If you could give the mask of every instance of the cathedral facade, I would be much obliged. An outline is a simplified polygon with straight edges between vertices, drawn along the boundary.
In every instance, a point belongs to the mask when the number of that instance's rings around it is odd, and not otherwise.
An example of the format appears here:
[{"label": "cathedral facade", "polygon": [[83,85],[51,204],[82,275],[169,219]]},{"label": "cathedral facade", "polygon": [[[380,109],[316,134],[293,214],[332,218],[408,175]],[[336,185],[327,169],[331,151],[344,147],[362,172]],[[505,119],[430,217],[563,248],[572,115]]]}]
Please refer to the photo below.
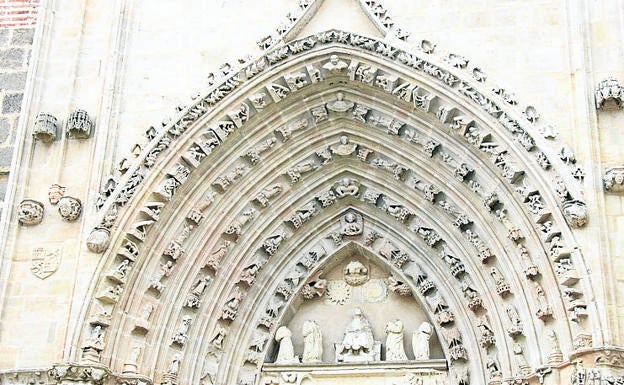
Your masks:
[{"label": "cathedral facade", "polygon": [[6,187],[0,231],[0,384],[129,385],[328,385],[337,383],[402,385],[535,384],[607,385],[624,383],[622,252],[624,169],[621,128],[624,124],[624,6],[622,0],[458,1],[349,0],[163,1],[127,0],[49,0],[20,3],[31,17],[5,24],[8,38],[0,56],[4,79],[25,79],[3,90],[3,119],[14,119],[4,150],[10,162],[0,180]]}]

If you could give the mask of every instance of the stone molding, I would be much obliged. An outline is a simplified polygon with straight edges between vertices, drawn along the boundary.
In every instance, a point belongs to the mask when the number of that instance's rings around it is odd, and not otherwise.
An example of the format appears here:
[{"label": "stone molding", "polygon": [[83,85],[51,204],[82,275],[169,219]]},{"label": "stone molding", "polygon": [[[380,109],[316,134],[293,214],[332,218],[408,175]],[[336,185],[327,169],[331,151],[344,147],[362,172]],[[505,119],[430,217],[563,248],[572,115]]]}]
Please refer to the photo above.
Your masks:
[{"label": "stone molding", "polygon": [[141,375],[130,375],[117,373],[113,373],[107,366],[99,364],[71,363],[67,362],[54,364],[49,367],[33,369],[0,370],[0,384],[5,385],[45,385],[56,384],[107,385],[150,385],[154,382],[149,377]]},{"label": "stone molding", "polygon": [[[517,101],[508,99],[503,103],[498,102],[501,96],[508,95],[507,91],[495,87],[488,93],[482,93],[484,86],[465,76],[462,72],[463,66],[450,65],[425,53],[407,52],[386,42],[345,32],[332,30],[292,42],[286,45],[272,49],[265,55],[237,69],[228,64],[221,75],[220,81],[216,81],[205,96],[196,98],[194,104],[180,109],[177,117],[164,122],[161,129],[150,128],[145,132],[149,143],[137,145],[142,153],[131,162],[132,156],[121,162],[121,167],[109,177],[98,204],[104,217],[113,207],[122,206],[129,200],[150,171],[152,158],[156,159],[191,127],[193,123],[216,108],[224,98],[247,82],[266,72],[290,58],[318,50],[316,46],[333,45],[363,49],[368,53],[374,55],[382,62],[393,61],[403,65],[416,73],[428,76],[470,99],[488,114],[497,118],[528,151],[532,151],[537,146],[536,138],[530,132],[536,130],[547,139],[553,140],[553,128],[542,124],[534,107],[530,106],[526,107],[521,114],[534,128],[524,128],[525,123],[512,117],[517,113],[508,110],[515,110]],[[575,165],[576,161],[574,156],[567,147],[565,156],[561,155],[569,171],[561,170],[561,176],[567,179],[564,174],[569,173],[571,178],[582,179],[584,173]],[[567,189],[575,199],[582,199],[577,187],[565,182]],[[551,156],[547,161],[550,167],[561,169],[561,166],[555,166],[558,160]],[[224,140],[228,133],[222,131],[217,140],[217,144]],[[536,155],[552,153],[550,149],[544,148]],[[394,87],[387,92],[397,92]],[[249,118],[247,111],[245,121]],[[290,94],[289,90],[284,96]]]},{"label": "stone molding", "polygon": [[[541,384],[550,385],[563,383],[551,381],[558,378],[569,378],[563,384],[576,385],[587,384],[596,385],[620,383],[624,378],[624,348],[612,346],[579,350],[572,353],[569,358],[560,364],[538,368],[535,374],[521,377],[509,377],[502,380],[502,384]],[[32,369],[22,369],[0,370],[0,385],[43,385],[62,384],[115,385],[153,385],[152,379],[143,375],[130,375],[111,372],[109,368],[101,364],[59,363],[50,366]],[[444,371],[448,368],[445,360],[431,360],[411,363],[390,363],[386,362],[370,363],[365,366],[354,364],[299,364],[291,365],[263,364],[263,374],[274,375],[293,373],[306,373],[312,370],[317,374],[332,373],[339,369],[347,369],[351,375],[360,371],[372,373],[388,370],[395,370],[405,371],[425,369],[429,370],[434,369]]]}]

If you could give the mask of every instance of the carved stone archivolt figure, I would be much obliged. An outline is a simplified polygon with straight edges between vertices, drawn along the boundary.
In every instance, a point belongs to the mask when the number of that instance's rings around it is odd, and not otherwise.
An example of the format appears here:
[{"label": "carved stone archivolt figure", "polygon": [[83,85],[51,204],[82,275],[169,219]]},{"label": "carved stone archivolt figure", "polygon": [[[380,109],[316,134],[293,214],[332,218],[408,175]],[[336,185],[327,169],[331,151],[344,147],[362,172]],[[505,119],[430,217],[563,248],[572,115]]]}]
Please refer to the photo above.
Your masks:
[{"label": "carved stone archivolt figure", "polygon": [[336,100],[331,102],[327,103],[327,109],[336,112],[340,113],[344,113],[350,110],[354,105],[353,101],[344,100],[344,94],[340,92],[336,93]]},{"label": "carved stone archivolt figure", "polygon": [[385,327],[385,331],[387,335],[386,344],[386,361],[407,361],[407,356],[404,350],[403,341],[404,343],[404,329],[403,322],[397,318],[396,320],[388,322]]},{"label": "carved stone archivolt figure", "polygon": [[341,232],[343,235],[350,236],[360,235],[362,232],[362,215],[354,212],[349,212],[343,216],[341,220],[342,228]]},{"label": "carved stone archivolt figure", "polygon": [[412,346],[415,360],[426,360],[430,359],[430,339],[433,332],[433,326],[427,322],[423,322],[420,326],[417,331],[413,333],[412,340]]},{"label": "carved stone archivolt figure", "polygon": [[279,344],[279,347],[277,357],[274,363],[285,364],[299,363],[299,359],[294,353],[294,349],[291,337],[292,333],[286,326],[282,326],[276,330],[275,339]]},{"label": "carved stone archivolt figure", "polygon": [[348,196],[359,197],[359,182],[356,181],[347,177],[345,177],[340,181],[336,184],[335,188],[336,194],[339,198],[343,198]]},{"label": "carved stone archivolt figure", "polygon": [[322,66],[322,67],[330,72],[331,72],[336,74],[345,72],[348,66],[346,62],[341,60],[337,55],[331,55],[330,57],[330,61]]},{"label": "carved stone archivolt figure", "polygon": [[344,135],[340,137],[340,144],[330,146],[331,153],[341,156],[347,156],[353,154],[356,150],[357,145],[349,142],[349,138]]},{"label": "carved stone archivolt figure", "polygon": [[303,325],[303,329],[302,331],[304,343],[304,349],[302,359],[302,363],[315,363],[322,362],[323,347],[322,342],[322,333],[318,324],[312,320],[306,320]]}]

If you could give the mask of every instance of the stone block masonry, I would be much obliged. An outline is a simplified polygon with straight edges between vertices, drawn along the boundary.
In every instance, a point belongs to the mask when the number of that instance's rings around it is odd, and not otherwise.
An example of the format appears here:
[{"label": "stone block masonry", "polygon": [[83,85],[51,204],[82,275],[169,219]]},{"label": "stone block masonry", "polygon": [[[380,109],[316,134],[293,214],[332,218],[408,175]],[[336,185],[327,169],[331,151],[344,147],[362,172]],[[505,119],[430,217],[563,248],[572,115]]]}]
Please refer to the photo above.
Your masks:
[{"label": "stone block masonry", "polygon": [[0,117],[0,209],[4,208],[5,193],[15,140],[15,132],[19,120],[30,57],[38,11],[39,0],[16,1],[12,0],[0,0],[0,98],[1,102]]}]

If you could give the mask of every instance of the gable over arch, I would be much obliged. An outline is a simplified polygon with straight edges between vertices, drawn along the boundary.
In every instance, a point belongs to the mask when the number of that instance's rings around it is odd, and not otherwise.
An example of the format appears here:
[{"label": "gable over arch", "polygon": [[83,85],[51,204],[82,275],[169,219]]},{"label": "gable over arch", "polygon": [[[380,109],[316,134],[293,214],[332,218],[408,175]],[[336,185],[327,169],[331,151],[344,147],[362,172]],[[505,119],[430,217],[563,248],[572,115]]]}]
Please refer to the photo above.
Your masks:
[{"label": "gable over arch", "polygon": [[[424,53],[409,53],[386,42],[340,31],[329,31],[275,48],[248,66],[232,71],[160,131],[148,130],[149,143],[141,148],[139,157],[120,166],[121,179],[109,182],[102,194],[102,221],[93,234],[107,236],[113,226],[112,247],[106,252],[83,334],[83,359],[97,357],[122,370],[128,358],[115,355],[118,348],[138,343],[143,359],[141,369],[163,378],[175,374],[194,381],[204,377],[202,365],[186,357],[209,356],[210,345],[224,328],[230,345],[218,354],[215,376],[226,382],[237,380],[240,367],[253,374],[257,365],[237,349],[250,334],[237,314],[244,303],[266,304],[244,314],[249,321],[260,322],[276,297],[278,278],[288,274],[289,258],[321,238],[336,245],[344,238],[333,230],[346,203],[354,205],[381,234],[375,250],[402,269],[415,246],[427,257],[424,270],[444,295],[444,303],[432,298],[429,317],[438,320],[449,306],[456,314],[454,321],[441,321],[440,330],[457,330],[471,342],[470,354],[461,352],[451,359],[456,374],[468,370],[485,381],[489,359],[500,361],[506,376],[535,376],[530,369],[543,363],[550,348],[541,337],[553,329],[567,352],[591,329],[600,331],[600,320],[588,316],[592,305],[585,300],[592,289],[578,274],[584,263],[570,227],[581,227],[587,219],[574,174],[578,170],[569,158],[561,158],[546,139],[531,135],[537,120],[533,109],[526,108],[524,118],[502,94],[491,92],[456,68]],[[236,276],[251,262],[271,290],[259,289]],[[536,343],[541,354],[522,367],[517,347]],[[106,349],[89,346],[94,330],[109,329]],[[126,260],[133,270],[122,279],[114,274]],[[485,329],[490,329],[497,343],[482,338]],[[413,285],[422,284],[419,274],[405,279]],[[201,303],[203,295],[211,299],[209,312]],[[106,246],[93,236],[92,248]],[[282,243],[296,252],[280,253]],[[459,262],[465,271],[450,274]],[[533,319],[529,324],[518,325],[520,319]],[[560,178],[555,190],[549,182]],[[266,332],[275,332],[271,323]]]}]

